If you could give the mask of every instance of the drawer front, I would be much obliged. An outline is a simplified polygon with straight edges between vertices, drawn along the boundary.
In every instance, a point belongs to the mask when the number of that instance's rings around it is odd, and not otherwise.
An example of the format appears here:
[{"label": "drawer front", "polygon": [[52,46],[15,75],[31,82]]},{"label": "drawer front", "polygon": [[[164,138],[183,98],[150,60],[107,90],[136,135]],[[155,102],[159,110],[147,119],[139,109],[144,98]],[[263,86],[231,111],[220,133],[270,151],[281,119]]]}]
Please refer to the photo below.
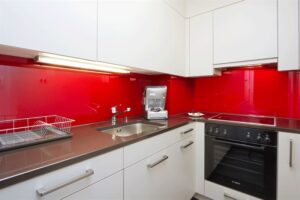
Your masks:
[{"label": "drawer front", "polygon": [[175,145],[171,145],[170,147],[158,152],[151,156],[130,166],[124,170],[124,200],[173,200],[178,200],[175,198],[171,198],[175,190],[174,185],[174,181],[175,177],[177,182],[178,181],[177,177],[173,174],[174,164],[173,160],[174,156]]},{"label": "drawer front", "polygon": [[213,183],[209,181],[205,181],[205,196],[206,196],[215,200],[259,200],[259,198],[256,198],[241,192],[236,191],[217,184]]},{"label": "drawer front", "polygon": [[124,147],[124,167],[127,167],[163,149],[175,143],[192,135],[194,131],[194,124],[189,124],[178,128],[159,135],[133,144],[128,146]]},{"label": "drawer front", "polygon": [[[84,161],[83,161],[49,173],[44,175],[39,176],[29,180],[4,188],[0,190],[1,196],[5,199],[22,199],[26,200],[43,199],[60,199],[84,188],[120,170],[122,170],[123,166],[123,149],[119,149]],[[38,191],[45,194],[38,194],[37,190]]]}]

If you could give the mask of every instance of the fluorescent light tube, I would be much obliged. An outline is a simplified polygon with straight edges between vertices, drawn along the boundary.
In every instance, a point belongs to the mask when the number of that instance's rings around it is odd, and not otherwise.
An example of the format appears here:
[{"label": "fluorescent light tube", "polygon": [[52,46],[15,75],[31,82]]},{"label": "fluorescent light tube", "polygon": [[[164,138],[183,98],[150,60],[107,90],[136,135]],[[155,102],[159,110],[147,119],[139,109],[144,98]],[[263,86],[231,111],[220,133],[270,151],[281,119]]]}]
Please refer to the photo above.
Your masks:
[{"label": "fluorescent light tube", "polygon": [[107,63],[90,61],[74,58],[49,54],[42,54],[35,57],[36,62],[41,63],[56,65],[63,66],[67,68],[75,68],[87,70],[98,71],[110,72],[119,73],[130,73],[130,71],[125,67],[120,66]]}]

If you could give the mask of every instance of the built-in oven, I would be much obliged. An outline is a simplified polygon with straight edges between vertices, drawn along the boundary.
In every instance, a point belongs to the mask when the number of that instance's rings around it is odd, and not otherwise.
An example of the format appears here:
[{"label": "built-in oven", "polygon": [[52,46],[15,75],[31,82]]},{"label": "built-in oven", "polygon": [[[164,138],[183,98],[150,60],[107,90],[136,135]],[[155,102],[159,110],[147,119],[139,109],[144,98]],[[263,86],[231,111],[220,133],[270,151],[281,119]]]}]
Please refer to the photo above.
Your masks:
[{"label": "built-in oven", "polygon": [[277,132],[264,129],[241,127],[243,126],[227,125],[212,123],[207,123],[205,126],[205,179],[212,182],[234,189],[265,200],[276,200],[276,188],[277,154]]}]

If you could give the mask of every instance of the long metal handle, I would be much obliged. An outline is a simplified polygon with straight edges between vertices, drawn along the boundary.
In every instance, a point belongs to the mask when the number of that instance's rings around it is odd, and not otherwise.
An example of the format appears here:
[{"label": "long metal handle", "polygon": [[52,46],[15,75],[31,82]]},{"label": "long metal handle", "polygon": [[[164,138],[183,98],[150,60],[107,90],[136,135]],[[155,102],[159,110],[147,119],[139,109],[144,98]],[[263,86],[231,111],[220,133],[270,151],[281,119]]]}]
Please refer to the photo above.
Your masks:
[{"label": "long metal handle", "polygon": [[152,168],[159,164],[168,159],[168,156],[166,155],[165,154],[162,158],[155,162],[151,164],[148,164],[147,166],[148,168]]},{"label": "long metal handle", "polygon": [[214,142],[217,142],[227,144],[234,145],[236,146],[249,148],[259,150],[264,150],[264,146],[256,146],[244,144],[233,142],[228,141],[220,139],[213,139]]},{"label": "long metal handle", "polygon": [[185,149],[195,143],[192,141],[190,141],[190,142],[186,144],[181,146],[180,148],[183,149]]},{"label": "long metal handle", "polygon": [[82,174],[76,177],[72,178],[71,179],[56,185],[41,188],[36,191],[39,196],[43,196],[55,191],[64,187],[80,180],[90,176],[94,174],[94,170],[93,169],[89,169],[85,171],[84,174]]},{"label": "long metal handle", "polygon": [[290,168],[293,167],[293,141],[294,140],[290,139],[289,154],[289,164]]},{"label": "long metal handle", "polygon": [[192,127],[191,129],[189,129],[183,132],[180,133],[182,134],[186,134],[194,130]]},{"label": "long metal handle", "polygon": [[238,200],[238,199],[231,196],[225,193],[224,192],[224,197],[227,198],[234,200]]}]

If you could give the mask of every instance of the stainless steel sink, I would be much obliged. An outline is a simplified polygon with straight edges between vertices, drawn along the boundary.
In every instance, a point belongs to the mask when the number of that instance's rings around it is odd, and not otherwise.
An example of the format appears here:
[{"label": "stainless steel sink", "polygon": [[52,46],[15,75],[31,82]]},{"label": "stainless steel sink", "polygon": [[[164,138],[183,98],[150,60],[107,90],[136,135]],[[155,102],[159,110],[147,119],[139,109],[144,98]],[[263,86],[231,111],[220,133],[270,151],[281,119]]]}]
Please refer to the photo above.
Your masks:
[{"label": "stainless steel sink", "polygon": [[165,125],[164,124],[152,123],[140,122],[136,122],[138,123],[127,124],[116,127],[110,128],[112,127],[97,129],[97,130],[102,132],[105,133],[120,137],[127,137],[129,136],[141,134],[153,132],[157,131],[165,127]]}]

